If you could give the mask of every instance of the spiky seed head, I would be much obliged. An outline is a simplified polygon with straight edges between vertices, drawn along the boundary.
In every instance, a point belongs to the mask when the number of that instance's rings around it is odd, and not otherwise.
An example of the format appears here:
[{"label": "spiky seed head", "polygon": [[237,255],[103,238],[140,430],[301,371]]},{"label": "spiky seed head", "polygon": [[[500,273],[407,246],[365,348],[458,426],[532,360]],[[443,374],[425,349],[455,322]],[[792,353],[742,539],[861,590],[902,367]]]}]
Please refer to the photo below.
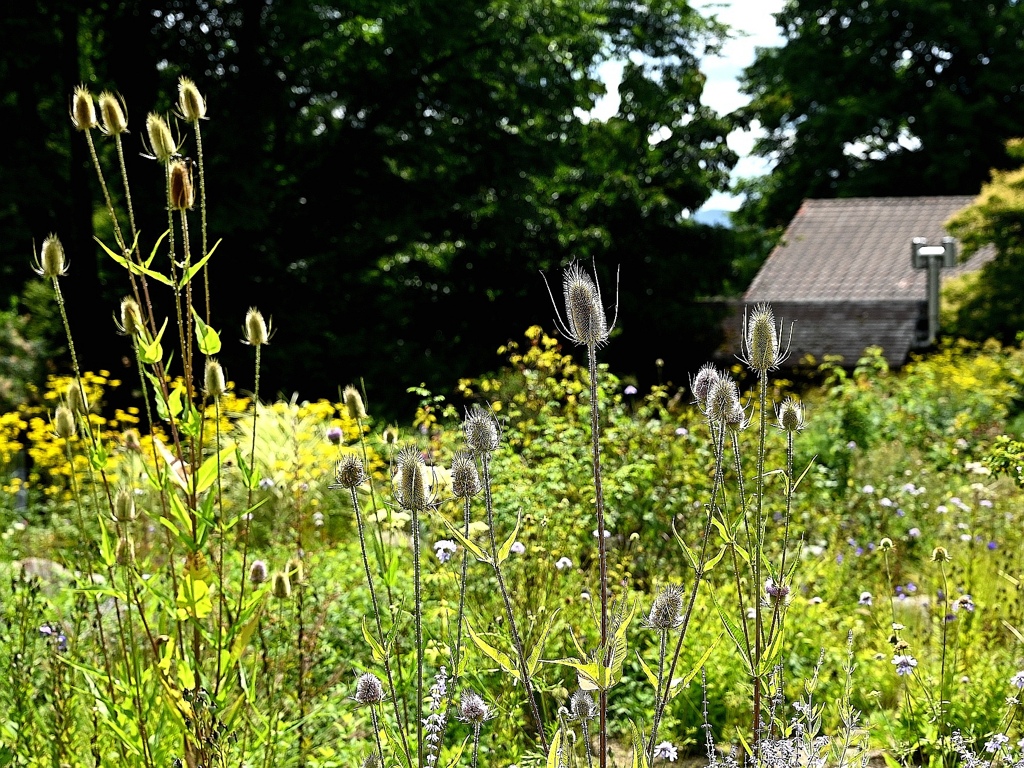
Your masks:
[{"label": "spiky seed head", "polygon": [[88,89],[84,85],[80,85],[75,88],[73,93],[71,115],[72,122],[77,131],[85,131],[94,128],[98,125],[94,101]]},{"label": "spiky seed head", "polygon": [[728,419],[735,409],[740,407],[738,390],[736,384],[727,374],[723,374],[713,385],[709,392],[707,402],[707,415],[712,422],[720,423]]},{"label": "spiky seed head", "polygon": [[343,398],[349,417],[353,420],[359,420],[366,419],[367,415],[361,394],[354,386],[348,386],[344,389]]},{"label": "spiky seed head", "polygon": [[589,692],[580,689],[574,692],[571,696],[569,702],[569,711],[572,717],[578,720],[584,721],[592,719],[598,715],[598,709],[593,697]]},{"label": "spiky seed head", "polygon": [[191,124],[205,118],[206,112],[206,105],[205,100],[192,80],[184,76],[179,79],[179,98],[178,105],[180,113],[184,120]]},{"label": "spiky seed head", "polygon": [[456,498],[468,499],[480,492],[481,485],[477,468],[472,454],[466,451],[459,451],[453,456],[450,472],[451,476],[452,492]]},{"label": "spiky seed head", "polygon": [[765,602],[770,607],[785,607],[791,601],[790,592],[790,587],[783,583],[777,583],[771,578],[767,578],[765,586]]},{"label": "spiky seed head", "polygon": [[180,211],[189,210],[194,206],[194,192],[191,168],[184,161],[176,160],[170,164],[170,175],[169,204],[171,209]]},{"label": "spiky seed head", "polygon": [[251,308],[246,312],[244,327],[244,339],[245,343],[253,346],[261,346],[269,343],[269,333],[268,326],[260,312],[255,308]]},{"label": "spiky seed head", "polygon": [[146,120],[146,126],[150,148],[155,159],[164,164],[168,163],[178,151],[169,127],[163,117],[155,113],[149,113]]},{"label": "spiky seed head", "polygon": [[385,445],[392,446],[397,445],[399,434],[397,428],[393,426],[389,426],[382,432],[382,439]]},{"label": "spiky seed head", "polygon": [[737,402],[725,417],[725,423],[726,427],[735,432],[742,431],[748,424],[747,416],[742,406]]},{"label": "spiky seed head", "polygon": [[65,402],[72,411],[77,414],[88,414],[89,410],[88,403],[80,383],[77,379],[70,381],[65,391]]},{"label": "spiky seed head", "polygon": [[353,489],[365,483],[368,479],[362,462],[355,454],[347,454],[340,459],[336,466],[335,477],[337,486],[348,489]]},{"label": "spiky seed head", "polygon": [[595,280],[582,269],[579,264],[574,262],[565,271],[563,281],[567,326],[572,341],[580,345],[588,346],[600,346],[608,340],[609,331],[604,309],[601,304],[600,293]]},{"label": "spiky seed head", "polygon": [[122,443],[125,449],[132,452],[141,453],[142,451],[141,439],[138,430],[134,428],[127,428],[122,434]]},{"label": "spiky seed head", "polygon": [[703,409],[706,410],[708,397],[714,383],[721,377],[721,373],[717,370],[713,364],[707,363],[700,368],[697,373],[691,381],[691,387],[694,397],[694,402]]},{"label": "spiky seed head", "polygon": [[64,249],[58,237],[53,233],[45,238],[38,258],[34,270],[39,275],[47,279],[53,279],[64,275],[68,272]]},{"label": "spiky seed head", "polygon": [[683,593],[681,587],[674,585],[670,585],[663,589],[655,599],[653,603],[646,621],[648,627],[661,631],[666,631],[677,627],[682,623]]},{"label": "spiky seed head", "polygon": [[292,584],[302,584],[305,579],[304,564],[300,558],[294,557],[288,560],[285,569]]},{"label": "spiky seed head", "polygon": [[266,582],[268,577],[268,573],[266,563],[262,560],[254,560],[250,567],[249,574],[250,583],[255,587]]},{"label": "spiky seed head", "polygon": [[212,398],[217,398],[224,394],[227,390],[225,376],[222,366],[214,358],[207,358],[205,365],[205,375],[204,379],[206,395]]},{"label": "spiky seed head", "polygon": [[136,519],[135,495],[132,489],[123,486],[118,489],[114,499],[113,522],[130,522]]},{"label": "spiky seed head", "polygon": [[494,417],[489,411],[475,405],[467,414],[463,424],[463,430],[466,442],[471,451],[478,454],[485,453],[491,453],[497,449],[499,444],[498,426]]},{"label": "spiky seed head", "polygon": [[355,701],[361,705],[372,705],[379,704],[384,701],[385,697],[384,690],[381,681],[373,673],[365,673],[358,678],[356,685]]},{"label": "spiky seed head", "polygon": [[381,768],[381,763],[380,758],[377,752],[372,752],[361,762],[361,768]]},{"label": "spiky seed head", "polygon": [[141,334],[143,330],[143,325],[141,317],[141,309],[136,301],[130,297],[126,297],[121,301],[120,308],[120,319],[115,321],[119,333],[128,336],[137,336]]},{"label": "spiky seed head", "polygon": [[420,451],[414,446],[405,446],[399,453],[397,459],[398,468],[394,479],[396,499],[401,507],[410,510],[423,510],[429,506],[429,487],[427,479],[426,467]]},{"label": "spiky seed head", "polygon": [[284,600],[290,597],[291,593],[291,585],[288,574],[285,572],[281,571],[274,574],[273,581],[272,592],[275,598]]},{"label": "spiky seed head", "polygon": [[804,416],[801,403],[793,397],[787,397],[780,406],[778,417],[779,427],[783,430],[790,433],[802,430],[804,426]]},{"label": "spiky seed head", "polygon": [[127,122],[122,103],[114,94],[108,91],[103,91],[98,98],[103,125],[102,130],[109,135],[118,135],[127,131]]},{"label": "spiky seed head", "polygon": [[464,722],[476,725],[480,724],[490,718],[490,710],[481,696],[470,690],[465,690],[462,692],[459,710],[459,719]]},{"label": "spiky seed head", "polygon": [[777,367],[782,358],[781,342],[773,311],[768,304],[758,304],[746,321],[745,337],[746,349],[746,364],[760,376]]},{"label": "spiky seed head", "polygon": [[950,562],[952,559],[944,547],[939,546],[934,548],[931,557],[931,561],[941,563]]},{"label": "spiky seed head", "polygon": [[55,434],[60,438],[68,440],[75,436],[76,432],[76,425],[73,411],[67,406],[62,404],[56,408],[53,420]]},{"label": "spiky seed head", "polygon": [[883,537],[879,543],[879,548],[883,551],[889,551],[894,549],[894,544],[891,538],[887,537]]}]

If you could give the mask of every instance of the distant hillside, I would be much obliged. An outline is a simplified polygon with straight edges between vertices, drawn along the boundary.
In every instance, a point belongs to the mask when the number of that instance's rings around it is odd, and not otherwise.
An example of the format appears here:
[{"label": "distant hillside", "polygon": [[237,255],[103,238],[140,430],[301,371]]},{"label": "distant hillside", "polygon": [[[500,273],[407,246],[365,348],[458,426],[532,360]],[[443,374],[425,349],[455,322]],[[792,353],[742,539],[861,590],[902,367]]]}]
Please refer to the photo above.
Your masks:
[{"label": "distant hillside", "polygon": [[732,228],[731,215],[731,211],[717,209],[698,210],[693,216],[694,220],[703,224],[728,228]]}]

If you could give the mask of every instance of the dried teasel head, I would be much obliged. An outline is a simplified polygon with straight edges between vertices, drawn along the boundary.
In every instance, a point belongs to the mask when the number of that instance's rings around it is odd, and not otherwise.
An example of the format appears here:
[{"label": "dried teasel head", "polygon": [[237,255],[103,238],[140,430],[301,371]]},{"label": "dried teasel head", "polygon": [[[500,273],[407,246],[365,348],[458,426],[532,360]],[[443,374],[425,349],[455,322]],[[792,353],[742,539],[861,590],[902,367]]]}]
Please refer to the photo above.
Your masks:
[{"label": "dried teasel head", "polygon": [[177,154],[177,147],[166,120],[160,115],[156,113],[149,113],[146,120],[146,128],[149,140],[149,148],[151,152],[151,157],[166,165]]},{"label": "dried teasel head", "polygon": [[499,434],[496,420],[491,412],[475,405],[467,414],[463,422],[463,431],[467,445],[471,451],[477,454],[490,453],[494,452],[499,446]]},{"label": "dried teasel head", "polygon": [[801,403],[793,397],[787,397],[779,407],[778,418],[779,427],[784,431],[791,433],[802,430],[804,426],[804,415]]},{"label": "dried teasel head", "polygon": [[244,325],[244,343],[253,346],[262,346],[268,344],[270,335],[269,328],[261,313],[255,308],[250,308],[246,313]]},{"label": "dried teasel head", "polygon": [[191,161],[175,160],[170,164],[169,206],[173,210],[181,211],[190,210],[194,204],[194,189],[192,179]]},{"label": "dried teasel head", "polygon": [[285,572],[281,571],[274,574],[273,580],[272,593],[275,598],[284,600],[290,597],[291,593],[291,585],[288,574]]},{"label": "dried teasel head", "polygon": [[127,120],[123,100],[108,91],[103,91],[98,98],[102,123],[102,131],[109,135],[118,135],[127,131]]},{"label": "dried teasel head", "polygon": [[[615,325],[615,320],[608,324],[595,271],[592,278],[578,263],[573,262],[563,272],[563,290],[565,319],[556,318],[556,325],[561,333],[576,344],[590,348],[594,348],[604,345]],[[549,287],[552,303],[556,305]]]},{"label": "dried teasel head", "polygon": [[707,363],[701,367],[691,381],[691,390],[694,396],[694,401],[703,411],[707,411],[707,402],[710,391],[716,381],[720,379],[722,375],[720,371],[711,363]]},{"label": "dried teasel head", "polygon": [[362,397],[358,389],[353,386],[347,386],[343,392],[343,400],[350,418],[357,421],[367,418],[367,414]]},{"label": "dried teasel head", "polygon": [[206,117],[206,103],[192,79],[182,76],[179,80],[178,88],[179,94],[178,107],[181,117],[188,123],[193,124]]},{"label": "dried teasel head", "polygon": [[480,492],[482,488],[476,464],[471,453],[466,451],[458,451],[453,458],[450,470],[453,497],[467,499]]},{"label": "dried teasel head", "polygon": [[257,586],[266,582],[268,578],[268,571],[266,563],[262,560],[254,560],[250,567],[249,574],[249,581],[253,586]]},{"label": "dried teasel head", "polygon": [[117,523],[130,522],[136,520],[136,515],[135,496],[134,491],[130,488],[123,486],[118,489],[114,498],[113,513],[113,522]]},{"label": "dried teasel head", "polygon": [[368,479],[362,461],[354,454],[347,454],[338,461],[336,466],[335,477],[336,482],[330,487],[337,488],[354,489],[366,482]]},{"label": "dried teasel head", "polygon": [[430,496],[427,469],[421,453],[415,446],[405,446],[399,453],[397,457],[397,469],[394,479],[394,494],[400,506],[405,509],[418,511],[423,510],[430,506]]},{"label": "dried teasel head", "polygon": [[365,673],[357,679],[354,700],[361,705],[375,705],[385,701],[385,695],[382,683],[373,673]]},{"label": "dried teasel head", "polygon": [[735,412],[737,408],[741,408],[738,389],[734,381],[727,375],[722,375],[714,384],[709,391],[707,403],[707,416],[714,423],[721,423],[727,421]]},{"label": "dried teasel head", "polygon": [[67,261],[63,247],[58,237],[52,233],[45,238],[39,255],[33,268],[37,274],[47,279],[54,279],[67,274]]},{"label": "dried teasel head", "polygon": [[75,436],[76,432],[76,425],[73,411],[67,405],[59,405],[55,410],[53,421],[54,431],[57,437],[68,440]]},{"label": "dried teasel head", "polygon": [[207,358],[205,365],[205,374],[204,378],[205,390],[208,397],[217,398],[223,395],[227,390],[225,376],[222,366],[213,358]]},{"label": "dried teasel head", "polygon": [[676,628],[682,623],[683,601],[683,591],[678,585],[669,585],[663,589],[655,599],[644,623],[649,627],[661,631],[665,631]]},{"label": "dried teasel head", "polygon": [[72,123],[76,130],[83,131],[89,130],[98,126],[95,105],[91,94],[84,84],[77,86],[74,90],[72,99],[71,114]]},{"label": "dried teasel head", "polygon": [[744,318],[744,351],[743,362],[760,377],[764,377],[768,371],[776,369],[789,353],[783,347],[782,334],[780,329],[776,324],[775,317],[770,305],[763,303],[755,306],[750,315]]}]

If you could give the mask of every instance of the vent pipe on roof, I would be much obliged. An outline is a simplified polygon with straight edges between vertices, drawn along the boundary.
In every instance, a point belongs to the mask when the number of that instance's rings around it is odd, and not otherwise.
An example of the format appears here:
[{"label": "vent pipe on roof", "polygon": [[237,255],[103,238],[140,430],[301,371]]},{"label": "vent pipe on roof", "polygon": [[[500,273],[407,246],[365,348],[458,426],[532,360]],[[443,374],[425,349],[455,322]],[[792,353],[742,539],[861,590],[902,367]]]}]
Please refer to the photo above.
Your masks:
[{"label": "vent pipe on roof", "polygon": [[915,269],[926,269],[928,273],[927,282],[928,346],[934,344],[939,330],[940,280],[940,269],[955,267],[957,258],[955,238],[944,237],[940,246],[929,246],[926,239],[918,237],[912,239],[912,264]]}]

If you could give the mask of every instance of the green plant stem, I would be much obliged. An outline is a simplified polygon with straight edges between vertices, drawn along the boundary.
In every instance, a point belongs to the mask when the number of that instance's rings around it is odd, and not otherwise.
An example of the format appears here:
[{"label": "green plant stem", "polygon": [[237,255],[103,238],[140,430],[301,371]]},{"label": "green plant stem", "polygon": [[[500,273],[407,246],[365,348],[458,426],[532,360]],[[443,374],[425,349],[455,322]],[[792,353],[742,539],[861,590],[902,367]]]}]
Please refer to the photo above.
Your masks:
[{"label": "green plant stem", "polygon": [[[197,149],[197,162],[199,169],[199,189],[201,224],[201,258],[206,256],[207,250],[207,210],[204,157],[200,123],[197,119],[194,124]],[[205,323],[210,324],[211,308],[210,288],[207,263],[203,267],[203,273],[205,300]]]},{"label": "green plant stem", "polygon": [[378,752],[380,759],[380,765],[385,766],[385,761],[382,744],[380,736],[380,729],[375,705],[371,709],[372,724],[377,745]]},{"label": "green plant stem", "polygon": [[247,497],[243,533],[242,552],[243,556],[240,587],[236,613],[240,615],[242,609],[247,581],[248,557],[251,525],[253,485],[252,481],[255,471],[256,459],[255,455],[259,401],[260,372],[261,368],[261,344],[256,344],[255,349],[255,363],[253,409],[252,435],[250,449],[250,455],[249,476],[247,480]]},{"label": "green plant stem", "polygon": [[477,768],[478,753],[480,736],[481,724],[476,722],[474,725],[473,744],[471,768]]},{"label": "green plant stem", "polygon": [[[750,554],[754,561],[754,586],[755,594],[763,587],[762,566],[764,531],[763,501],[764,487],[764,468],[766,433],[766,424],[765,411],[767,396],[767,376],[763,372],[759,378],[759,406],[758,421],[759,433],[758,440],[755,500],[755,521],[756,527],[755,550]],[[762,678],[759,672],[761,659],[763,636],[763,621],[760,600],[755,599],[755,627],[753,669],[753,707],[752,740],[754,760],[760,760]]]},{"label": "green plant stem", "polygon": [[416,504],[412,503],[411,507],[414,569],[414,593],[415,609],[414,613],[417,673],[417,704],[416,708],[417,726],[417,764],[419,768],[423,768],[423,659],[422,614],[419,516]]}]

